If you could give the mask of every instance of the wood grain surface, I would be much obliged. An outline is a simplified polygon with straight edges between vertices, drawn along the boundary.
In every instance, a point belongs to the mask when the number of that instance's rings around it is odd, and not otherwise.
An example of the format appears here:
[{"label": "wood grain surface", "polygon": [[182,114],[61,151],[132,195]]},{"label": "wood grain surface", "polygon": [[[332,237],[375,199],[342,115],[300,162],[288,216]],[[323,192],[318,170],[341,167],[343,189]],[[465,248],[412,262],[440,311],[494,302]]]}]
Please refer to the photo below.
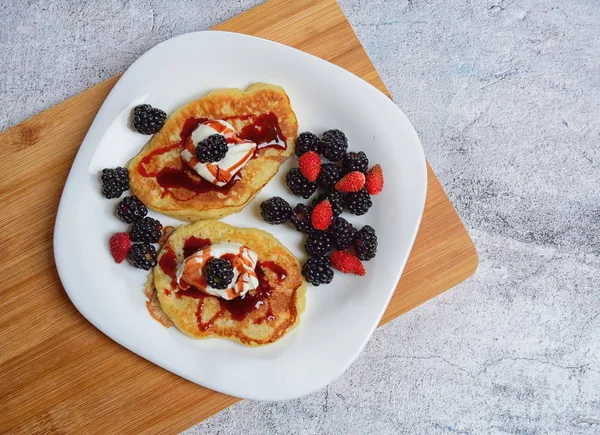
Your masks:
[{"label": "wood grain surface", "polygon": [[[104,99],[119,77],[114,77],[0,134],[3,157],[0,161],[0,197],[1,201],[0,222],[3,232],[0,242],[0,293],[0,432],[8,433],[176,433],[240,400],[198,386],[154,365],[113,342],[83,318],[70,302],[59,281],[52,253],[53,229],[60,196],[71,165],[84,136]],[[337,64],[361,77],[387,94],[385,87],[336,2],[332,0],[272,0],[220,25],[216,29],[251,34],[293,46]],[[465,229],[435,176],[428,166],[429,185],[425,212],[415,245],[401,280],[381,323],[387,322],[464,280],[476,270],[478,260],[475,249]]]}]

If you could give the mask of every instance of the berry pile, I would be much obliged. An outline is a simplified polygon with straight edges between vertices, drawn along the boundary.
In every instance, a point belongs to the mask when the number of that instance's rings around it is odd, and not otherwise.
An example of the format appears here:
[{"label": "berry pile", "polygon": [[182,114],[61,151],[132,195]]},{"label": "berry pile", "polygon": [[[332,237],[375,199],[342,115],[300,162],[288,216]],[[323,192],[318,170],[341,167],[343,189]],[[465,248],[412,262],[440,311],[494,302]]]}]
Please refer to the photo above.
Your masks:
[{"label": "berry pile", "polygon": [[157,220],[147,216],[148,210],[141,200],[135,196],[127,196],[121,200],[117,206],[116,213],[119,219],[128,224],[132,224],[129,233],[125,232],[120,232],[113,235],[110,239],[110,249],[113,257],[117,263],[121,263],[127,258],[134,267],[146,270],[148,270],[157,265],[157,252],[154,244],[164,240],[163,225]]},{"label": "berry pile", "polygon": [[[374,229],[369,224],[357,229],[341,215],[345,211],[358,216],[366,214],[373,205],[371,196],[380,193],[383,187],[383,174],[379,163],[369,168],[369,159],[364,151],[348,151],[348,139],[342,131],[335,129],[326,131],[320,139],[312,132],[304,132],[297,137],[295,153],[298,157],[298,167],[290,169],[285,177],[287,186],[294,195],[307,199],[311,198],[318,189],[323,189],[307,204],[298,203],[293,209],[282,197],[273,197],[263,202],[260,207],[261,215],[266,222],[273,224],[291,223],[296,230],[306,234],[304,248],[309,257],[302,267],[302,274],[306,280],[316,286],[329,283],[333,280],[334,268],[343,273],[349,273],[363,276],[366,272],[362,262],[370,260],[375,257],[377,249],[377,237]],[[330,162],[321,162],[321,155]]]},{"label": "berry pile", "polygon": [[[117,217],[125,223],[132,224],[130,231],[115,233],[109,240],[110,251],[116,263],[121,263],[127,258],[134,267],[148,270],[157,265],[157,253],[153,243],[158,243],[163,235],[163,226],[159,221],[147,216],[148,209],[137,196],[127,196],[118,203],[116,210]],[[129,189],[127,168],[103,169],[101,177],[103,183],[102,192],[107,199],[120,197],[123,192]]]},{"label": "berry pile", "polygon": [[[110,239],[109,244],[110,250],[115,262],[120,263],[127,258],[134,267],[147,270],[157,265],[157,252],[154,244],[165,240],[168,233],[172,232],[172,227],[163,228],[162,224],[157,220],[147,216],[148,210],[141,200],[135,196],[127,196],[118,203],[116,210],[117,217],[126,224],[132,224],[129,232],[123,232],[115,233]],[[150,135],[158,132],[165,123],[167,116],[165,112],[146,104],[135,106],[132,112],[133,126],[138,133]],[[118,167],[113,169],[103,169],[101,173],[102,193],[107,199],[120,198],[123,193],[130,189],[128,168]],[[212,147],[208,152],[210,158],[215,157]]]}]

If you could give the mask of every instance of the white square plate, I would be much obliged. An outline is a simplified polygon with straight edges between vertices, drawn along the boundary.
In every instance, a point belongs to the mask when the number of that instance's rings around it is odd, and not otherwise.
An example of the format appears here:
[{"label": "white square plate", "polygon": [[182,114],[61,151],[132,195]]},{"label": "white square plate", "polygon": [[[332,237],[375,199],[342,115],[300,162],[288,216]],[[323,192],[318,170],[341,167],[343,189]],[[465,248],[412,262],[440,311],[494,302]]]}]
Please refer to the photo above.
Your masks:
[{"label": "white square plate", "polygon": [[[378,90],[352,74],[328,62],[292,48],[258,38],[232,33],[211,31],[186,34],[161,43],[139,58],[119,80],[100,109],[79,150],[64,189],[55,226],[54,249],[57,268],[64,287],[75,306],[90,322],[118,343],[154,363],[193,382],[230,395],[261,400],[281,400],[302,396],[324,387],[345,371],[357,356],[375,329],[389,302],[412,247],[423,211],[427,188],[425,159],[417,134],[401,110]],[[379,241],[378,257],[364,264],[368,273],[363,277],[336,273],[331,285],[307,288],[307,308],[298,327],[275,344],[259,348],[250,348],[222,339],[193,340],[173,328],[166,329],[148,315],[142,290],[147,274],[124,263],[116,264],[109,253],[108,240],[114,232],[127,231],[127,227],[114,214],[117,201],[101,197],[98,173],[102,168],[123,166],[139,151],[148,138],[128,128],[130,109],[143,101],[169,112],[215,88],[232,87],[244,88],[255,81],[279,84],[287,91],[301,130],[319,133],[337,127],[347,134],[351,150],[366,152],[372,164],[381,163],[385,177],[385,188],[381,194],[373,197],[374,205],[366,216],[343,215],[359,227],[367,223],[376,229]],[[275,195],[283,196],[293,205],[300,200],[288,191],[283,180],[288,168],[297,163],[293,157],[244,210],[226,218],[224,222],[243,227],[257,227],[271,232],[303,262],[302,236],[287,225],[272,226],[261,220],[258,209],[263,200]],[[179,225],[179,221],[150,212],[165,225]]]}]

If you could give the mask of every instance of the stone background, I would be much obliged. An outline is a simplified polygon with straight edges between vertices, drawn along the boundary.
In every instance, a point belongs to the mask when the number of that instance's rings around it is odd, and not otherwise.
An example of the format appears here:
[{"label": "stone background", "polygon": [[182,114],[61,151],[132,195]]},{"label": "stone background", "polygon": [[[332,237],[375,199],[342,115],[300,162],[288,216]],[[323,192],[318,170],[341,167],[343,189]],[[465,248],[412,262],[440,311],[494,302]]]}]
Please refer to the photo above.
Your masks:
[{"label": "stone background", "polygon": [[[401,433],[567,433],[600,434],[600,7],[596,0],[437,0],[382,1],[340,0],[341,5],[394,98],[415,125],[430,162],[463,219],[480,253],[480,267],[475,277],[376,331],[359,360],[338,380],[325,389],[303,399],[279,403],[242,402],[190,429],[186,434]],[[126,69],[141,54],[159,42],[179,34],[208,28],[256,5],[260,0],[200,1],[141,0],[89,2],[0,0],[0,131]]]}]

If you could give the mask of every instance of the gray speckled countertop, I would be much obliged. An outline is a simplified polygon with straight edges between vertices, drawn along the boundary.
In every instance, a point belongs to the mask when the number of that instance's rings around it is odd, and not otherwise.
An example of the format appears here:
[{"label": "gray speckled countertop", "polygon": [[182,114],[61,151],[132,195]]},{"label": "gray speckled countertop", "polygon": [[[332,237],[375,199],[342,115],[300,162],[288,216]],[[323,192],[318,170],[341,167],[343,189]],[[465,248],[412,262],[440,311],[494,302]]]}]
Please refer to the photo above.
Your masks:
[{"label": "gray speckled countertop", "polygon": [[[419,131],[428,159],[468,228],[480,254],[480,270],[466,282],[377,330],[362,355],[342,377],[325,389],[303,399],[277,403],[243,401],[190,429],[187,434],[226,433],[281,434],[298,433],[528,433],[600,434],[600,8],[596,0],[456,0],[417,0],[395,1],[342,0],[341,5],[394,98]],[[90,2],[9,0],[0,2],[0,131],[126,69],[142,52],[173,35],[205,29],[258,4],[260,0],[200,1],[141,0]]]}]

